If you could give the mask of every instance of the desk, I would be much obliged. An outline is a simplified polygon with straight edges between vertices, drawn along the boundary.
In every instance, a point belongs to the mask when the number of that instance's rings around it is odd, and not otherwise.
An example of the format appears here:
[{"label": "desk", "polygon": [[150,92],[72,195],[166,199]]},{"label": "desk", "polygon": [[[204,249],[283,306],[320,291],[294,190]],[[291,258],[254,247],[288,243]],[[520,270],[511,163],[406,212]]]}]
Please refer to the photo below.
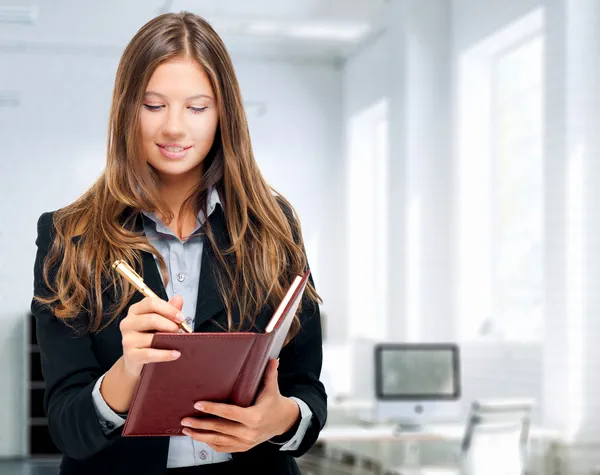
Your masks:
[{"label": "desk", "polygon": [[[417,430],[401,431],[397,430],[397,426],[393,424],[365,424],[346,424],[326,425],[320,434],[319,440],[324,442],[343,441],[389,441],[408,442],[431,441],[460,441],[464,435],[465,425],[457,423],[453,424],[443,424],[427,425]],[[530,431],[531,440],[548,441],[561,441],[561,435],[559,431],[533,426]]]},{"label": "desk", "polygon": [[[321,432],[318,440],[324,443],[328,450],[339,450],[352,453],[361,457],[379,460],[385,466],[399,466],[416,467],[420,466],[423,449],[431,443],[447,446],[445,451],[438,447],[432,450],[427,458],[437,458],[442,454],[443,464],[453,465],[456,461],[451,459],[448,453],[455,454],[464,434],[465,425],[460,423],[427,425],[417,430],[398,431],[395,424],[348,424],[326,425]],[[555,470],[557,466],[558,448],[562,439],[560,432],[541,427],[533,426],[530,431],[533,473],[561,473]],[[448,443],[452,447],[448,451]]]}]

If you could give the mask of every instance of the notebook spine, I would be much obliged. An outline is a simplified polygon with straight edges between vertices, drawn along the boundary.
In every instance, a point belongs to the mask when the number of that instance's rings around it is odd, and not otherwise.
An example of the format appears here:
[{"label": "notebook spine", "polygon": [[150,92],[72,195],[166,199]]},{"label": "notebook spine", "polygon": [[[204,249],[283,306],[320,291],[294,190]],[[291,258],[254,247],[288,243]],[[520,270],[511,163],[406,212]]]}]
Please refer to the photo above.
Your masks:
[{"label": "notebook spine", "polygon": [[252,344],[249,350],[243,365],[242,366],[234,384],[232,390],[232,403],[238,405],[237,401],[238,401],[237,395],[238,389],[240,386],[242,378],[246,371],[246,369],[253,353],[254,348],[256,344],[257,339],[256,337],[252,339]]},{"label": "notebook spine", "polygon": [[268,362],[268,355],[272,334],[257,334],[252,347],[251,348],[246,361],[236,381],[232,394],[233,404],[242,407],[247,407],[253,404],[258,392],[258,389]]}]

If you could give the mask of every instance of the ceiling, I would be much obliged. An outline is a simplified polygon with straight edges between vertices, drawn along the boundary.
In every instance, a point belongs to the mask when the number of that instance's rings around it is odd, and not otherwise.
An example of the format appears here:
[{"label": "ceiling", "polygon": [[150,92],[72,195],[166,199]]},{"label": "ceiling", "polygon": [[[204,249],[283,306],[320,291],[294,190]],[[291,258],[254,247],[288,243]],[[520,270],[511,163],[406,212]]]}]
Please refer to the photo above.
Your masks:
[{"label": "ceiling", "polygon": [[[64,0],[31,1],[21,0],[0,0],[0,50],[33,51],[65,50],[85,53],[120,53],[126,43],[145,22],[162,12],[187,10],[202,15],[212,23],[233,54],[243,55],[329,59],[346,57],[363,41],[380,31],[385,3],[390,0],[154,0],[104,0],[100,1]],[[21,20],[21,13],[32,18],[31,22]]]}]

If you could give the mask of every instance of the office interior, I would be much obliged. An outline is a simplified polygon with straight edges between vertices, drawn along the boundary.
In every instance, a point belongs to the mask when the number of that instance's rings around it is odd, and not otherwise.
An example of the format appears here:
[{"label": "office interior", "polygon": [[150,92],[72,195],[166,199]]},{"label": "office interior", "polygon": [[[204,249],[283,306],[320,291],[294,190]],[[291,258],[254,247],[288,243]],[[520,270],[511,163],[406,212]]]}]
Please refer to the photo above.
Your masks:
[{"label": "office interior", "polygon": [[[87,189],[104,168],[108,114],[117,64],[125,44],[146,21],[162,12],[188,10],[205,16],[221,34],[231,54],[242,89],[256,159],[266,179],[294,205],[300,217],[309,262],[320,296],[324,340],[322,379],[329,395],[329,418],[318,443],[303,459],[303,473],[439,473],[432,470],[463,470],[466,458],[478,467],[468,473],[491,475],[514,458],[522,458],[513,473],[582,475],[600,474],[600,382],[597,375],[600,300],[594,286],[600,275],[599,191],[600,161],[600,2],[588,0],[237,0],[26,1],[10,0],[0,2],[0,301],[0,379],[0,474],[57,474],[57,460],[40,406],[44,387],[30,314],[36,223],[40,213],[63,207]],[[501,445],[483,431],[494,451],[464,441],[477,432],[475,412],[513,405],[521,410]]]}]

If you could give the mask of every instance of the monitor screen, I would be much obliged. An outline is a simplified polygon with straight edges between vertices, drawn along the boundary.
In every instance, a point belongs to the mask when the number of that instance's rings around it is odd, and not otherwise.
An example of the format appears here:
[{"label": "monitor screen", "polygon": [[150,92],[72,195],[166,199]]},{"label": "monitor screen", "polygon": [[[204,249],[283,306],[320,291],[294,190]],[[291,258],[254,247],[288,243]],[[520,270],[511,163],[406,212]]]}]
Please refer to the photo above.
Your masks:
[{"label": "monitor screen", "polygon": [[399,400],[456,399],[460,397],[459,353],[457,344],[409,344],[387,343],[376,345],[375,350],[375,391],[378,399]]}]

